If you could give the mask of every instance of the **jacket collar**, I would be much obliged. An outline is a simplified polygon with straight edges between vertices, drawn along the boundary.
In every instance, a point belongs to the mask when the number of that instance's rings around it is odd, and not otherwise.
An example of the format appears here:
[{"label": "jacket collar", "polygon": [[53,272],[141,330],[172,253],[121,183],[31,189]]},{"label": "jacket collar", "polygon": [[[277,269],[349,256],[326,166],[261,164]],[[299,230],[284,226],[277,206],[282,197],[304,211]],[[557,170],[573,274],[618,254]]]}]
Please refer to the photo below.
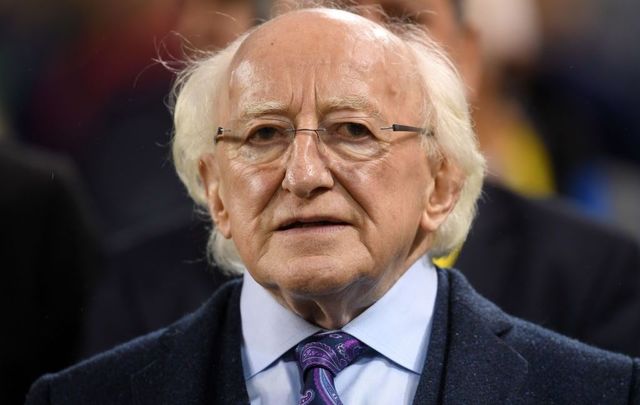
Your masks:
[{"label": "jacket collar", "polygon": [[156,357],[146,367],[132,375],[131,380],[132,395],[135,404],[184,403],[249,403],[243,376],[240,351],[241,341],[239,298],[242,283],[238,281],[232,281],[219,289],[210,300],[194,313],[168,328],[160,338],[162,347]]},{"label": "jacket collar", "polygon": [[488,404],[504,403],[519,391],[527,374],[528,362],[503,339],[513,327],[510,318],[494,305],[476,293],[461,274],[455,270],[447,271],[438,269],[439,287],[429,353],[421,380],[413,403],[428,404],[456,402],[461,403]]}]

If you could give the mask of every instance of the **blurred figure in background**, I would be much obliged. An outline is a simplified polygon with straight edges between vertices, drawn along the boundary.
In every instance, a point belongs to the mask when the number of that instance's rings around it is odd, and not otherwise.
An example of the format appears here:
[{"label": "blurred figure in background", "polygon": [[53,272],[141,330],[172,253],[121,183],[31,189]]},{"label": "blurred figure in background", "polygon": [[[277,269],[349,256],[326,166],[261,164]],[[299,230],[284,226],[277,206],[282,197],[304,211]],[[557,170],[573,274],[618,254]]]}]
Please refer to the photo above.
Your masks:
[{"label": "blurred figure in background", "polygon": [[473,90],[475,101],[474,116],[476,127],[484,153],[490,165],[491,174],[500,182],[512,189],[524,194],[534,196],[548,196],[555,192],[555,181],[549,154],[525,108],[522,92],[523,83],[536,60],[541,46],[541,39],[539,14],[535,0],[522,0],[515,2],[508,0],[465,0],[464,12],[470,26],[478,32],[480,53],[478,62],[482,65],[481,79]]},{"label": "blurred figure in background", "polygon": [[634,45],[640,34],[640,26],[636,22],[640,4],[631,0],[610,0],[562,1],[538,0],[545,44],[526,91],[529,108],[551,155],[559,193],[572,199],[588,214],[601,220],[617,224],[640,239],[640,139],[640,122],[637,112],[640,107],[640,95],[636,90],[640,85],[640,48]]},{"label": "blurred figure in background", "polygon": [[[89,354],[104,350],[116,344],[165,325],[198,307],[227,277],[211,268],[207,262],[205,248],[209,233],[208,227],[193,211],[192,205],[173,171],[172,165],[166,155],[171,133],[170,114],[162,102],[166,97],[172,79],[166,76],[157,91],[165,94],[155,94],[158,109],[154,110],[152,125],[141,125],[136,131],[141,148],[153,148],[153,138],[164,146],[156,148],[156,154],[145,153],[156,163],[147,165],[147,173],[141,173],[147,186],[142,186],[140,181],[131,182],[131,186],[144,195],[141,201],[158,200],[172,196],[181,203],[161,211],[149,209],[149,204],[142,204],[139,209],[146,212],[134,214],[138,223],[135,234],[124,235],[120,233],[114,238],[119,246],[113,246],[108,272],[95,291],[88,314],[85,353]],[[260,3],[255,1],[183,0],[175,11],[175,39],[183,38],[187,55],[220,48],[257,22],[262,13]],[[162,51],[170,54],[165,59],[170,67],[186,55],[176,52],[177,46]],[[127,111],[127,122],[136,121],[136,115],[145,111]],[[161,169],[170,171],[170,179],[153,175]],[[176,190],[161,189],[163,182],[169,182]],[[109,176],[116,185],[122,180],[120,176]],[[135,153],[131,157],[133,165],[140,165]],[[160,123],[167,126],[161,131],[153,129]],[[130,137],[121,137],[122,143],[130,143]],[[154,188],[147,187],[150,182],[159,184]],[[140,224],[141,216],[148,221]],[[109,168],[105,161],[101,167]],[[115,193],[114,198],[123,198]],[[121,146],[127,150],[131,146]]]},{"label": "blurred figure in background", "polygon": [[0,265],[2,272],[0,313],[4,326],[0,357],[0,404],[22,404],[29,386],[37,376],[69,365],[76,361],[82,337],[85,306],[93,281],[101,270],[102,256],[94,221],[72,165],[67,159],[21,145],[10,139],[8,124],[0,123],[0,213]]},{"label": "blurred figure in background", "polygon": [[[171,125],[165,101],[171,85],[172,75],[163,65],[154,61],[159,57],[165,60],[182,59],[191,49],[214,48],[224,45],[252,24],[255,18],[251,1],[177,0],[146,0],[138,2],[80,2],[69,0],[56,13],[61,17],[47,17],[48,25],[64,27],[67,20],[74,22],[65,33],[48,38],[37,38],[32,42],[52,45],[55,51],[29,65],[29,90],[20,96],[8,90],[18,133],[29,142],[67,154],[77,162],[83,178],[100,214],[101,226],[109,247],[118,250],[146,236],[149,231],[157,232],[191,217],[192,208],[169,164],[167,145],[170,141]],[[25,34],[19,20],[6,29],[17,40],[38,37],[37,33]],[[38,20],[30,14],[38,11],[16,5],[16,13]]]}]

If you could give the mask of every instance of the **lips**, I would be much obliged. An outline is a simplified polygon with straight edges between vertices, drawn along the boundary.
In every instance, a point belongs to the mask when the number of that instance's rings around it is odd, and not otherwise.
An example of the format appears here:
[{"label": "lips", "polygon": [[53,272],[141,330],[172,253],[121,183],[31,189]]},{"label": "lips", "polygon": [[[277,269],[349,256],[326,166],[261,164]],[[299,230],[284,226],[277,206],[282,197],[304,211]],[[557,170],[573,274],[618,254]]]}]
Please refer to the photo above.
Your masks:
[{"label": "lips", "polygon": [[334,218],[320,217],[316,217],[312,218],[292,218],[283,222],[278,228],[278,231],[284,231],[292,229],[304,228],[319,227],[324,227],[340,225],[349,225],[348,223],[339,219]]}]

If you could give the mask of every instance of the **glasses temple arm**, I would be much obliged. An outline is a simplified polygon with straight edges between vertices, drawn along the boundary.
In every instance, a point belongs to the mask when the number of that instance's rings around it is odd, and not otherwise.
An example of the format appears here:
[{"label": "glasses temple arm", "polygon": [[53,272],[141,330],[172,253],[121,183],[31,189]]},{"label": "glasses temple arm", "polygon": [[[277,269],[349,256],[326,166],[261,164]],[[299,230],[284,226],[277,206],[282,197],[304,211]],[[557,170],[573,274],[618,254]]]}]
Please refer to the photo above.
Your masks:
[{"label": "glasses temple arm", "polygon": [[395,132],[410,132],[423,133],[429,136],[433,134],[431,130],[430,132],[427,128],[415,127],[406,125],[398,124],[393,124],[391,125],[392,126],[380,128],[383,130],[391,130]]}]

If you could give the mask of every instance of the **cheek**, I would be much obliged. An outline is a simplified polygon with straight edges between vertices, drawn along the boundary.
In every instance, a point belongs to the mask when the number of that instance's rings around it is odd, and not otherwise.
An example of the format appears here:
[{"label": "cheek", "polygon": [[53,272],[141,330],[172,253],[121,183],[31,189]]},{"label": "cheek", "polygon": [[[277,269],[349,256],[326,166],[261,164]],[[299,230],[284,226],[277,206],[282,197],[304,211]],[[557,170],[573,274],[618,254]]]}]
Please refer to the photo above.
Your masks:
[{"label": "cheek", "polygon": [[280,189],[283,174],[281,170],[254,168],[248,167],[238,164],[231,163],[227,169],[227,173],[234,173],[233,176],[224,176],[224,180],[221,185],[224,194],[230,198],[223,199],[231,221],[232,230],[235,235],[251,232],[260,226],[260,220],[266,213],[270,202]]},{"label": "cheek", "polygon": [[341,184],[345,187],[347,191],[367,212],[372,214],[392,208],[393,202],[398,198],[400,193],[405,193],[409,182],[413,182],[412,173],[399,167],[391,155],[377,160],[356,165],[350,164],[339,168],[336,172]]},{"label": "cheek", "polygon": [[425,157],[415,154],[415,150],[409,150],[410,154],[398,154],[394,153],[377,160],[356,165],[351,164],[336,165],[335,173],[348,194],[363,211],[365,216],[375,226],[410,226],[418,221],[423,206],[425,191],[428,186],[429,170]]}]

